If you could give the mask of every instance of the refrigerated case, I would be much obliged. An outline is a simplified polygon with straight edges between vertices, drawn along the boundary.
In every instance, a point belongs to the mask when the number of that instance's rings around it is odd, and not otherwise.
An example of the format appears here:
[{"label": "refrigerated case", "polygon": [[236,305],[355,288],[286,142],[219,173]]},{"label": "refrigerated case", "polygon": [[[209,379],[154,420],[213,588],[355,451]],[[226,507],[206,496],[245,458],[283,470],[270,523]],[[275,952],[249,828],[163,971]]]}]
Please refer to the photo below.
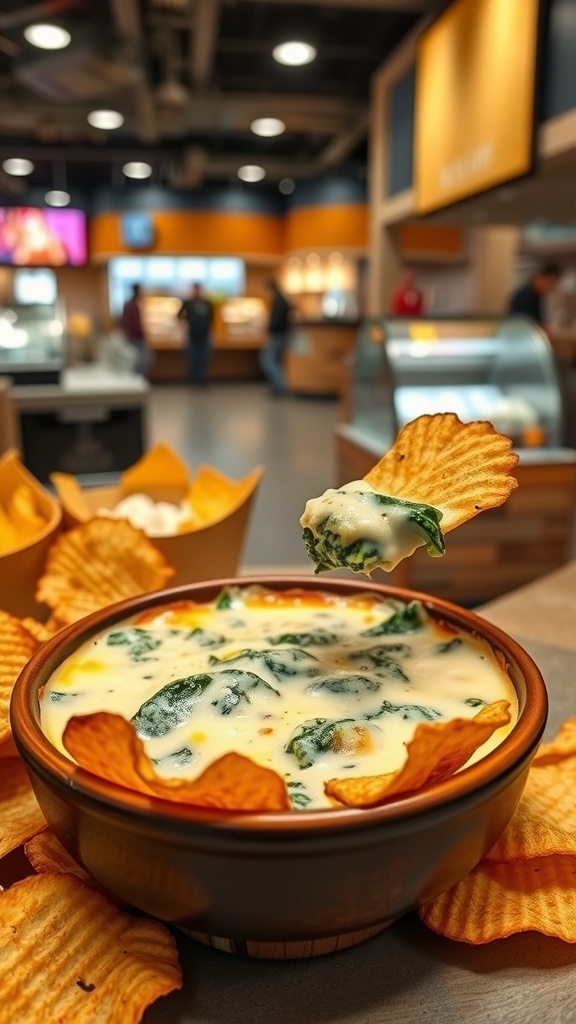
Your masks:
[{"label": "refrigerated case", "polygon": [[487,600],[558,567],[572,556],[576,499],[576,451],[563,447],[564,435],[562,398],[551,346],[541,330],[526,318],[474,319],[382,319],[363,324],[358,335],[344,422],[336,428],[338,484],[363,477],[393,442],[400,427],[424,413],[455,412],[462,421],[487,420],[512,439],[520,460],[515,472],[519,486],[504,506],[482,514],[448,535],[446,556],[432,560],[422,551],[401,563],[394,580],[468,605]]},{"label": "refrigerated case", "polygon": [[453,411],[464,421],[487,419],[500,431],[509,435],[519,447],[559,447],[564,441],[562,400],[552,351],[546,336],[536,325],[525,317],[474,320],[386,319],[362,325],[358,338],[352,388],[352,420],[356,429],[381,448],[404,424],[422,414]]},{"label": "refrigerated case", "polygon": [[64,329],[63,318],[56,304],[23,304],[12,303],[0,308],[0,375],[10,376],[16,384],[49,384],[58,382],[65,360]]}]

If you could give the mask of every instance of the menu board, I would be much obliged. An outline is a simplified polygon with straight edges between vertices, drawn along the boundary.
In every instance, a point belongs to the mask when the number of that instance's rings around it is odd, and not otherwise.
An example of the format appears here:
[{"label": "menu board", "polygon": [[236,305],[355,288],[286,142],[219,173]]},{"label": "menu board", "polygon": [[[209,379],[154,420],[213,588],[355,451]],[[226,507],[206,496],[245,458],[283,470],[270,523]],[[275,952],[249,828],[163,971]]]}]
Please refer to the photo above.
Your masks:
[{"label": "menu board", "polygon": [[534,151],[534,116],[539,14],[539,0],[456,0],[421,36],[418,47],[416,73],[414,172],[417,210],[421,215],[439,209],[525,174],[532,170]]}]

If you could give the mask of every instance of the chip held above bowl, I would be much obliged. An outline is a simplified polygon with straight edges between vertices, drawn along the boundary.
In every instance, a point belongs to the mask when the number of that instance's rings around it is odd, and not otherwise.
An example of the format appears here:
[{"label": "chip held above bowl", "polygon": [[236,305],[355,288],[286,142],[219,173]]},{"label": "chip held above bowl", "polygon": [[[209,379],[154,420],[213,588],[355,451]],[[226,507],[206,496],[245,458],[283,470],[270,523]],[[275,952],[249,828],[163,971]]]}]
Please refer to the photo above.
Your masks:
[{"label": "chip held above bowl", "polygon": [[116,486],[83,488],[74,476],[62,473],[51,474],[51,480],[62,503],[65,526],[74,526],[98,516],[124,518],[145,532],[177,572],[173,581],[176,585],[235,573],[239,565],[252,506],[263,472],[262,467],[256,467],[241,480],[234,480],[210,466],[201,465],[195,474],[167,444],[158,443],[123,474]]}]

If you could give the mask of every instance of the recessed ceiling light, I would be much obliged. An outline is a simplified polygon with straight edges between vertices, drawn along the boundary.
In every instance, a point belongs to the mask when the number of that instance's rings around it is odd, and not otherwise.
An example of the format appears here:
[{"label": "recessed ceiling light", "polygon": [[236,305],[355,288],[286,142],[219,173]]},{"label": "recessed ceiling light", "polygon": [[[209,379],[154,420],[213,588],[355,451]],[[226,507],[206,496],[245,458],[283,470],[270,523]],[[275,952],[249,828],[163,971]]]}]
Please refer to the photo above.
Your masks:
[{"label": "recessed ceiling light", "polygon": [[309,63],[313,61],[317,54],[315,47],[308,43],[301,41],[288,41],[276,46],[273,50],[273,56],[276,61],[284,65],[297,66],[301,66]]},{"label": "recessed ceiling light", "polygon": [[14,157],[5,160],[2,165],[4,171],[9,174],[15,176],[26,176],[30,174],[34,171],[34,166],[33,162],[27,159]]},{"label": "recessed ceiling light", "polygon": [[30,25],[24,29],[24,37],[30,44],[36,47],[49,50],[55,50],[62,49],[69,45],[71,38],[70,34],[65,28],[50,24],[39,23]]},{"label": "recessed ceiling light", "polygon": [[152,172],[152,166],[146,162],[140,161],[131,161],[123,165],[123,172],[126,177],[137,179],[145,179],[151,176]]},{"label": "recessed ceiling light", "polygon": [[90,112],[87,117],[88,122],[94,127],[105,130],[113,130],[121,127],[124,122],[124,117],[120,112],[108,109],[101,109]]},{"label": "recessed ceiling light", "polygon": [[282,179],[279,183],[279,190],[283,195],[288,195],[294,192],[296,186],[294,180],[291,178],[287,177]]},{"label": "recessed ceiling light", "polygon": [[286,129],[286,125],[281,119],[273,117],[263,117],[253,120],[250,126],[252,132],[258,136],[263,137],[273,137],[278,136],[284,133]]},{"label": "recessed ceiling light", "polygon": [[44,199],[47,204],[54,207],[64,207],[70,204],[71,198],[69,193],[64,190],[50,190],[45,195]]},{"label": "recessed ceiling light", "polygon": [[265,176],[265,172],[264,168],[258,165],[244,165],[239,168],[237,172],[238,177],[243,181],[251,183],[261,181]]}]

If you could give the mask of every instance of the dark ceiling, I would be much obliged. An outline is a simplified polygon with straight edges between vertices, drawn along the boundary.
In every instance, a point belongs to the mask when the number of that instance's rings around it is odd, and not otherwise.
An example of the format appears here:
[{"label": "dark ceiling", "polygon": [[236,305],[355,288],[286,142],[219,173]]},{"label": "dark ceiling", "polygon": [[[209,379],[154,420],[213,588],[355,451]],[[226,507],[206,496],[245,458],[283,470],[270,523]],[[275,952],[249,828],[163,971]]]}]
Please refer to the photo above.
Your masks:
[{"label": "dark ceiling", "polygon": [[[418,19],[438,5],[430,0],[207,0],[0,0],[0,161],[11,155],[32,157],[36,167],[27,184],[44,188],[117,185],[125,181],[121,168],[126,160],[146,159],[153,167],[152,181],[190,189],[211,181],[231,180],[242,162],[263,164],[268,183],[313,176],[364,159],[370,76]],[[67,49],[49,52],[32,47],[24,38],[24,29],[34,21],[66,26],[73,38]],[[273,61],[272,50],[277,43],[293,38],[306,40],[318,48],[317,60],[304,67],[285,67]],[[86,119],[90,110],[103,107],[117,109],[126,117],[123,127],[110,133],[90,127]],[[253,117],[276,116],[285,120],[287,132],[276,138],[260,139],[249,130]],[[6,192],[26,185],[1,173],[0,188]]]}]

